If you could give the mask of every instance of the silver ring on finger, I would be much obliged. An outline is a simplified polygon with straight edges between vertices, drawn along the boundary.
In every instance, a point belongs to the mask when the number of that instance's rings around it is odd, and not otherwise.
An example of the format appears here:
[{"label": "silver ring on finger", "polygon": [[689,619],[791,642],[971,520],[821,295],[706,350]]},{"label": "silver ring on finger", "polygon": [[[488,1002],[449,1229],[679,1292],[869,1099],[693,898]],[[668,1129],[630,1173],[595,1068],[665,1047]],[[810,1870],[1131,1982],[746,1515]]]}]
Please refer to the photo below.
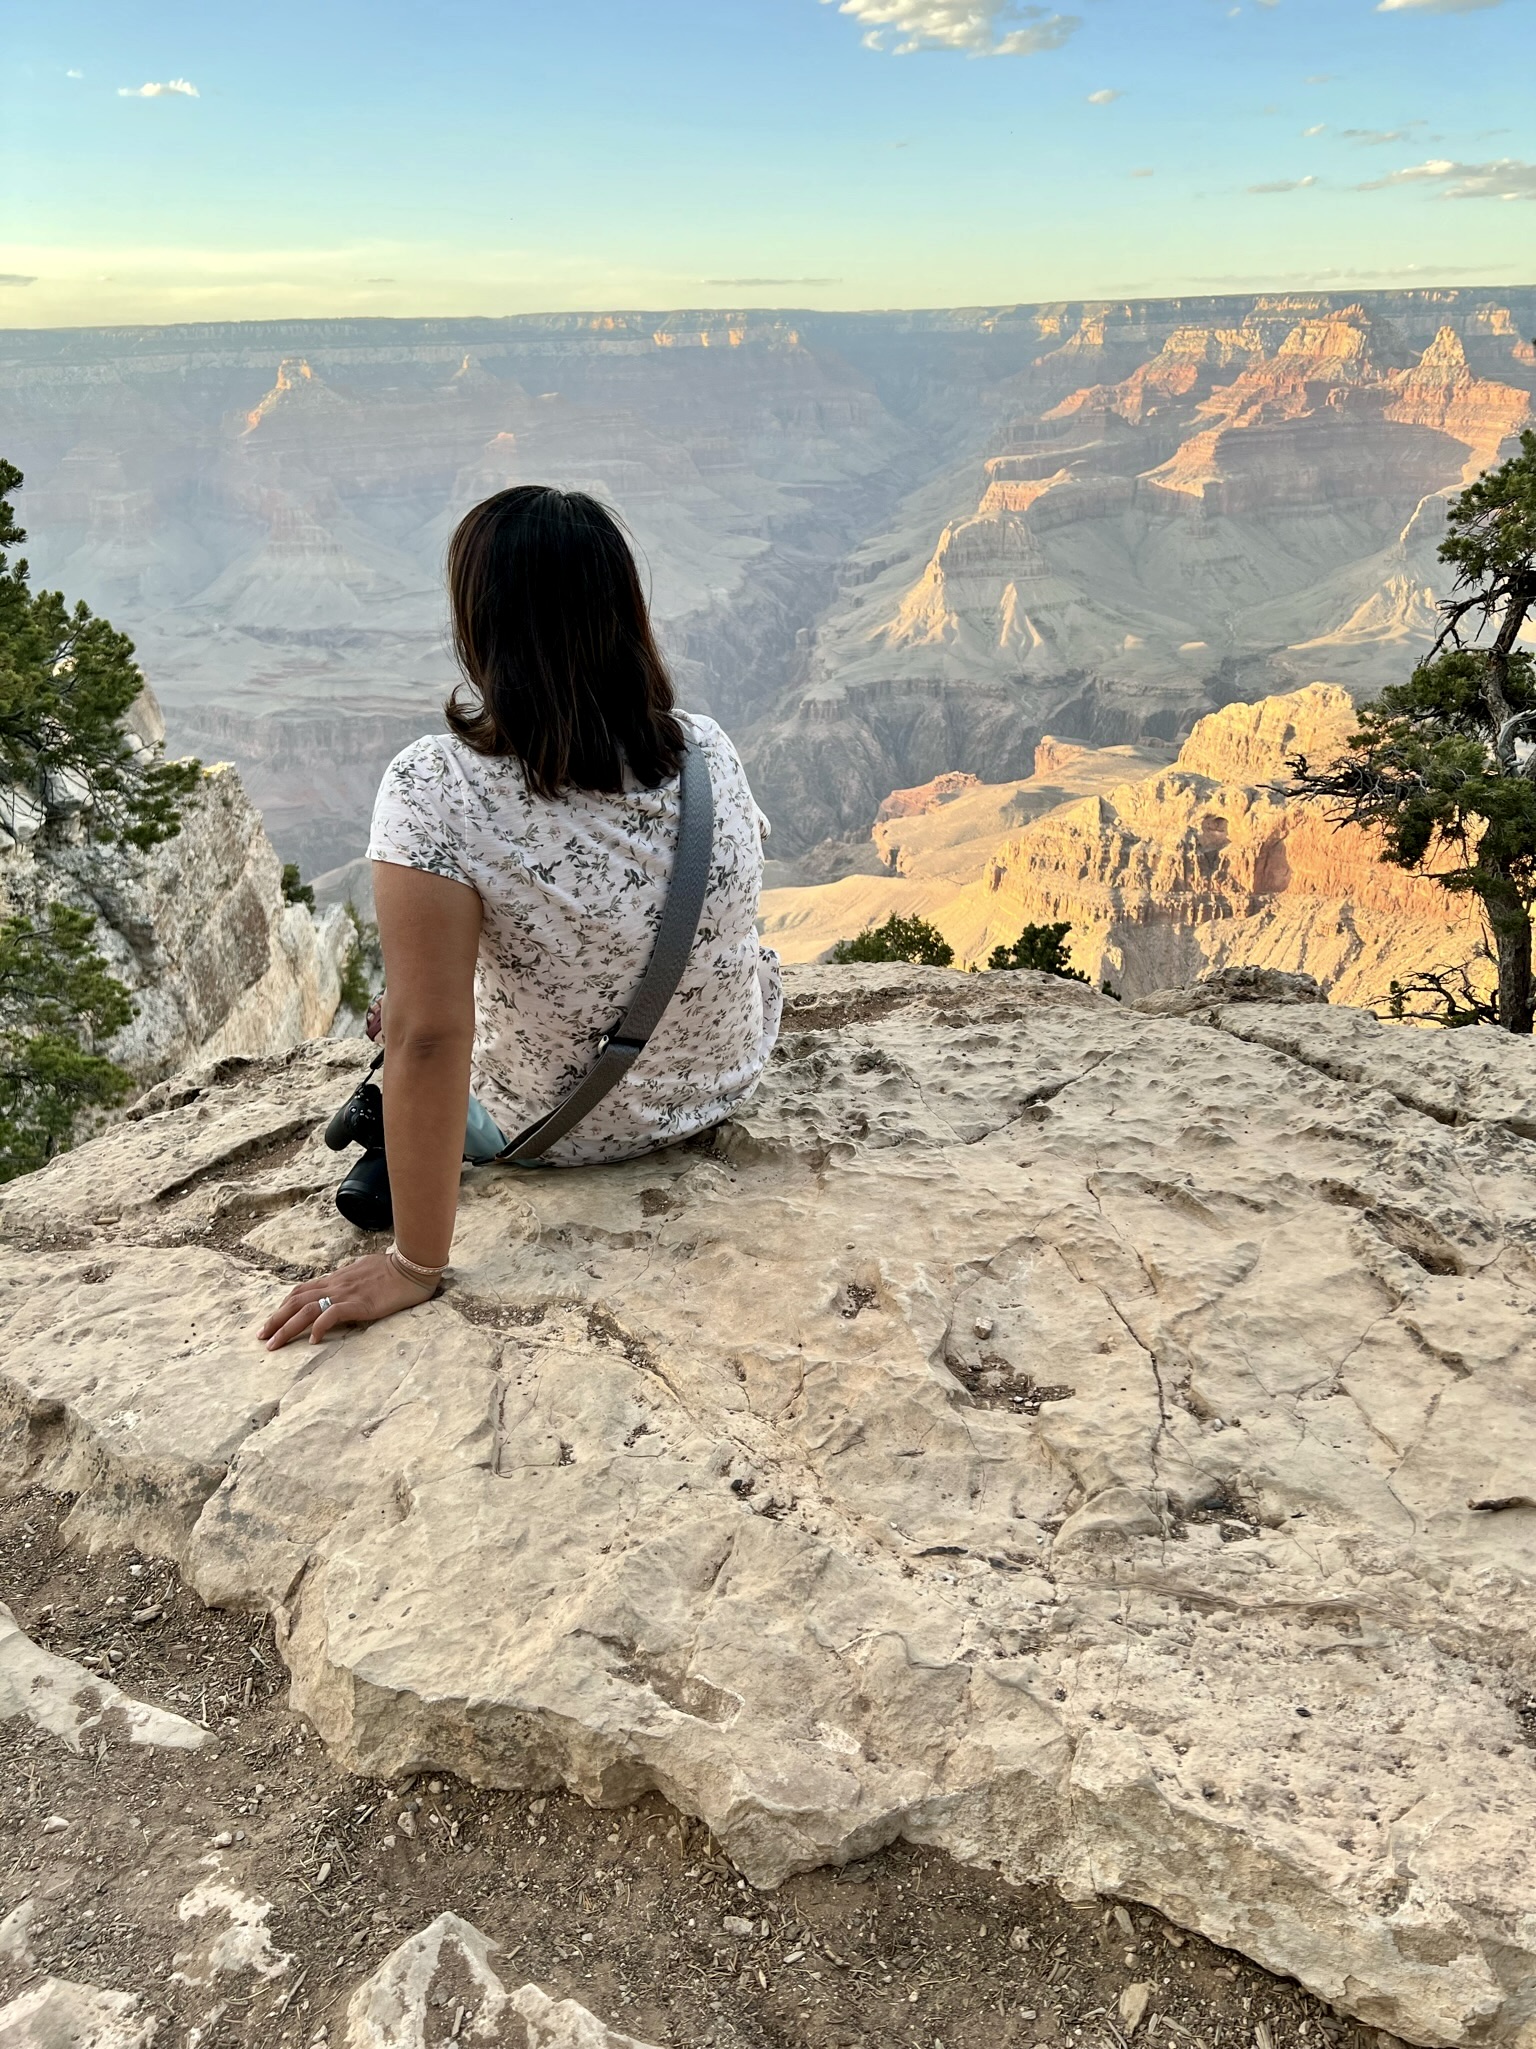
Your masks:
[{"label": "silver ring on finger", "polygon": [[332,1299],[328,1296],[323,1295],[317,1299],[317,1307],[322,1312],[330,1310],[333,1306]]}]

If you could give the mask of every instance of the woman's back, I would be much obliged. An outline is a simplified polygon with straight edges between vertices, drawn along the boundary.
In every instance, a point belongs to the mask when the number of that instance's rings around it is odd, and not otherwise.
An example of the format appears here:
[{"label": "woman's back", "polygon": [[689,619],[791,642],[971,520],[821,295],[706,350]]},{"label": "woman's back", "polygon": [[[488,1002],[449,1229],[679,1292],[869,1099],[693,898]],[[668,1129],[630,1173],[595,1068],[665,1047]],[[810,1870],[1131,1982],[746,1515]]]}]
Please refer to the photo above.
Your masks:
[{"label": "woman's back", "polygon": [[[370,850],[389,998],[382,1094],[366,1082],[327,1130],[365,1149],[337,1193],[338,1208],[362,1229],[393,1225],[397,1242],[294,1289],[262,1328],[270,1347],[408,1310],[437,1292],[451,1256],[462,1160],[518,1159],[517,1141],[579,1089],[538,1163],[556,1166],[625,1159],[683,1139],[724,1119],[755,1086],[777,1034],[781,1005],[777,957],[758,946],[755,922],[762,869],[760,818],[734,747],[712,720],[679,714],[631,550],[613,514],[588,495],[519,484],[473,506],[455,528],[446,564],[455,647],[464,679],[443,708],[450,732],[421,739],[392,762],[378,793]],[[620,1050],[599,1065],[603,1040],[619,1028],[651,966],[677,857],[686,771],[689,821],[707,817],[696,775],[707,766],[714,817],[708,885],[687,963],[655,1028],[612,1088]],[[691,921],[696,889],[673,905]],[[698,881],[691,831],[686,870]]]},{"label": "woman's back", "polygon": [[[369,857],[443,876],[474,888],[484,908],[475,987],[474,1092],[509,1137],[551,1110],[589,1069],[602,1036],[618,1021],[646,968],[660,920],[678,837],[678,779],[610,795],[569,787],[553,798],[535,794],[517,757],[481,753],[453,734],[426,737],[400,753],[385,775],[375,811]],[[777,958],[759,947],[755,923],[762,868],[760,818],[735,748],[712,719],[679,714],[708,762],[714,797],[714,846],[709,888],[689,964],[658,1029],[634,1067],[577,1130],[550,1150],[551,1165],[620,1159],[675,1141],[720,1121],[756,1084],[777,1033],[781,1005]]]}]

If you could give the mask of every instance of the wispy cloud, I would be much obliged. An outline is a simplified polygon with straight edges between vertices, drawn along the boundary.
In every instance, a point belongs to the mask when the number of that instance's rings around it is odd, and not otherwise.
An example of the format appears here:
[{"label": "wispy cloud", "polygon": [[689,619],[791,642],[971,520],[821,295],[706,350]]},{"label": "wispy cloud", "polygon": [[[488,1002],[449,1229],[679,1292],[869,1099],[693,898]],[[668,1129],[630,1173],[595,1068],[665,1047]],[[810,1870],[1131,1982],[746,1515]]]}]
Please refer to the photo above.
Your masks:
[{"label": "wispy cloud", "polygon": [[1439,187],[1436,196],[1451,199],[1495,199],[1503,201],[1536,200],[1536,164],[1510,158],[1483,164],[1469,164],[1439,159],[1401,169],[1363,184],[1355,189],[1371,191],[1416,184]]},{"label": "wispy cloud", "polygon": [[1410,10],[1429,13],[1456,14],[1482,10],[1502,4],[1502,0],[1379,0],[1376,11],[1385,12]]},{"label": "wispy cloud", "polygon": [[0,273],[0,287],[22,287],[31,285],[37,281],[35,275]]},{"label": "wispy cloud", "polygon": [[1413,129],[1423,127],[1423,122],[1413,122],[1407,127],[1388,131],[1356,128],[1346,128],[1339,131],[1341,138],[1366,146],[1380,146],[1409,141]]},{"label": "wispy cloud", "polygon": [[1043,6],[1019,4],[1019,0],[822,0],[867,26],[864,46],[898,56],[928,49],[950,49],[976,56],[1030,55],[1061,48],[1082,25],[1081,16],[1052,12]]},{"label": "wispy cloud", "polygon": [[118,89],[118,96],[150,99],[173,95],[195,98],[200,97],[197,87],[186,79],[177,78],[162,82],[148,82],[136,88],[124,87]]},{"label": "wispy cloud", "polygon": [[1262,195],[1286,193],[1312,188],[1317,182],[1316,176],[1310,174],[1298,179],[1273,181],[1251,185],[1246,190],[1251,194]]},{"label": "wispy cloud", "polygon": [[1156,175],[1154,167],[1138,167],[1132,169],[1128,175],[1133,179],[1149,179]]},{"label": "wispy cloud", "polygon": [[1124,96],[1123,91],[1119,89],[1105,88],[1093,92],[1086,96],[1089,104],[1096,105],[1109,105]]},{"label": "wispy cloud", "polygon": [[74,68],[66,70],[66,77],[72,80],[82,80],[84,76],[83,70]]}]

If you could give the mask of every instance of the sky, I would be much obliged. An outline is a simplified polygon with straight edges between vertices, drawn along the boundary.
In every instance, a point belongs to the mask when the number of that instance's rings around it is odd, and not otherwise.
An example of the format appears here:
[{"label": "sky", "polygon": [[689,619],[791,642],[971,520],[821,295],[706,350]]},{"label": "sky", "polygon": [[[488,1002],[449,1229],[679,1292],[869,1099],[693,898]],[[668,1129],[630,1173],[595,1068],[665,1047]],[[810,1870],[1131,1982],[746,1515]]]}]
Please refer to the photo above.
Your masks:
[{"label": "sky", "polygon": [[1536,283],[1536,0],[1064,0],[1060,8],[1005,0],[279,0],[0,0],[0,327],[377,315],[454,316],[588,309],[927,307],[1246,290]]}]

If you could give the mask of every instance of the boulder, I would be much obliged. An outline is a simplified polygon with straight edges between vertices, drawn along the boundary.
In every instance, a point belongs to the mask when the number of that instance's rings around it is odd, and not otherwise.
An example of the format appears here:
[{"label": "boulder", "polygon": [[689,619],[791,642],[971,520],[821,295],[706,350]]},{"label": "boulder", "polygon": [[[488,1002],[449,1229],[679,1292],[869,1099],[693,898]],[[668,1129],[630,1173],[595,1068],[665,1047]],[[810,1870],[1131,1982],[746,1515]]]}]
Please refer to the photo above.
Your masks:
[{"label": "boulder", "polygon": [[704,1821],[756,1885],[907,1837],[1024,1879],[1146,1903],[1410,2042],[1536,2046],[1536,1546],[1536,1048],[1497,1032],[1420,1033],[1331,1005],[1244,1000],[1158,1017],[1047,976],[830,966],[790,972],[783,1041],[755,1103],[706,1139],[616,1168],[465,1172],[451,1286],[425,1307],[318,1347],[265,1351],[254,1329],[294,1273],[326,1269],[361,1244],[330,1205],[338,1167],[319,1134],[367,1051],[337,1042],[176,1082],[95,1142],[0,1192],[0,1473],[74,1495],[73,1534],[167,1551],[204,1598],[273,1614],[294,1695],[345,1764],[378,1775],[426,1769],[617,1805],[653,1789]]},{"label": "boulder", "polygon": [[1170,1017],[1189,1017],[1200,1011],[1238,1003],[1293,1004],[1322,1004],[1329,1000],[1313,976],[1257,966],[1244,965],[1219,969],[1189,985],[1155,992],[1135,1000],[1132,1007],[1147,1015]]}]

